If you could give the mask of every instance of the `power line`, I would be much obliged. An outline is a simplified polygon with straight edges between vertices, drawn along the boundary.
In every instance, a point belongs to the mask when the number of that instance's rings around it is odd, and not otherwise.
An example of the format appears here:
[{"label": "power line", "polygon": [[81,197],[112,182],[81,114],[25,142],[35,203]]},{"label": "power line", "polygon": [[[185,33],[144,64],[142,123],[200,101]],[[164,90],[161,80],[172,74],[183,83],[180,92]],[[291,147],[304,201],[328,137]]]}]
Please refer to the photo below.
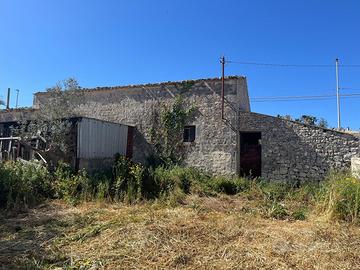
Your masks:
[{"label": "power line", "polygon": [[[337,96],[334,94],[332,95],[326,95],[306,96],[290,96],[264,97],[260,97],[250,98],[251,102],[269,102],[288,101],[305,101],[310,100],[308,101],[315,100],[332,100],[332,99]],[[344,94],[340,95],[342,99],[343,98],[360,98],[360,93],[354,93],[352,94]]]},{"label": "power line", "polygon": [[[306,98],[317,98],[330,97],[334,97],[337,95],[333,94],[324,94],[322,95],[301,96],[273,96],[255,97],[251,99],[289,99]],[[342,94],[339,96],[343,97],[360,96],[360,93],[353,93],[349,94]]]},{"label": "power line", "polygon": [[[327,64],[284,64],[268,63],[250,62],[238,61],[230,60],[226,60],[226,63],[234,64],[249,65],[258,66],[277,67],[293,67],[298,68],[296,67],[303,68],[314,68],[318,67],[327,68],[333,68],[334,66],[335,65]],[[343,65],[339,65],[339,67],[360,67],[360,64],[351,64],[347,65],[341,64]]]}]

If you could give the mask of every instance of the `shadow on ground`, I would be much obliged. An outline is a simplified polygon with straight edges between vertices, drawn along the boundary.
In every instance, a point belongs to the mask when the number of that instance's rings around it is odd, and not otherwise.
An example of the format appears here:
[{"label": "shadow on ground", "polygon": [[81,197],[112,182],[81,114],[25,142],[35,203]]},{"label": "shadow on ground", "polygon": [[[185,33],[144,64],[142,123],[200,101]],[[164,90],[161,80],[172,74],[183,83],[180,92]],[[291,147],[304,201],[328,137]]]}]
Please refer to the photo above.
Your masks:
[{"label": "shadow on ground", "polygon": [[68,224],[65,218],[74,215],[71,211],[67,211],[66,207],[60,204],[45,204],[30,210],[25,213],[18,213],[0,212],[0,269],[42,269],[44,265],[65,264],[68,258],[59,256],[58,253],[48,248],[52,240],[59,236]]}]

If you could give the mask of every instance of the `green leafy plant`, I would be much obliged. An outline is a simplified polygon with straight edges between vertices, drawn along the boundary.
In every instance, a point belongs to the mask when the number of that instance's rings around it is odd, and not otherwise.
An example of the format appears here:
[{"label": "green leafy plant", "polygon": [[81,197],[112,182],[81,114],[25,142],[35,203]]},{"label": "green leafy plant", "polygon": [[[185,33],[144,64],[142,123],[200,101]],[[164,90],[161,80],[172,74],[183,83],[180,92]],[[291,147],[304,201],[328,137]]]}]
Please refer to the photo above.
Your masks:
[{"label": "green leafy plant", "polygon": [[129,203],[132,203],[141,200],[143,196],[143,181],[145,177],[145,169],[141,165],[133,163],[125,157],[121,156],[117,156],[114,168],[114,194],[116,200],[124,200]]},{"label": "green leafy plant", "polygon": [[12,209],[17,208],[21,208],[31,206],[41,201],[46,198],[51,196],[52,190],[50,179],[50,175],[47,168],[37,163],[21,163],[12,161],[0,164],[0,207],[4,208],[4,207]]},{"label": "green leafy plant", "polygon": [[[90,182],[89,178],[85,170],[82,170],[77,173],[68,173],[63,171],[59,172],[55,172],[55,175],[57,175],[56,181],[54,182],[55,188],[56,196],[63,199],[69,203],[74,205],[78,204],[81,200],[91,199],[92,188]],[[63,170],[63,168],[60,169]]]},{"label": "green leafy plant", "polygon": [[154,154],[151,158],[154,163],[155,160],[157,164],[161,164],[170,167],[168,166],[180,165],[182,162],[184,157],[183,144],[183,129],[185,125],[194,114],[195,110],[195,107],[186,108],[182,98],[179,94],[172,105],[164,108],[161,114],[159,126],[152,128],[150,132],[150,141],[154,148]]},{"label": "green leafy plant", "polygon": [[230,195],[234,195],[238,193],[249,189],[248,188],[249,181],[242,178],[233,178],[219,177],[217,178],[213,178],[210,184],[213,189],[217,192],[225,193],[226,194]]},{"label": "green leafy plant", "polygon": [[291,217],[296,220],[305,220],[307,215],[307,209],[304,207],[302,207],[298,209],[291,213]]}]

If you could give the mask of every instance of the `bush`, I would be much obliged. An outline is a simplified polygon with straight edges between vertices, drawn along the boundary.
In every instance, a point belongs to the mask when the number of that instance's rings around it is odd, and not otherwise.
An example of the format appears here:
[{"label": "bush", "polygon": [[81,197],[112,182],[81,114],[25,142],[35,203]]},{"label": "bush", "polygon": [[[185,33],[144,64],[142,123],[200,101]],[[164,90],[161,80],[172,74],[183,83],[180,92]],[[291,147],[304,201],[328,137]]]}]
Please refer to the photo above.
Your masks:
[{"label": "bush", "polygon": [[128,159],[119,155],[116,159],[113,171],[114,177],[114,194],[115,200],[123,200],[129,203],[132,203],[141,200],[143,197],[143,188],[145,176],[145,169],[141,165],[133,163]]},{"label": "bush", "polygon": [[19,208],[31,206],[51,196],[52,192],[50,181],[50,175],[47,169],[43,166],[37,163],[6,162],[8,163],[0,164],[0,208]]},{"label": "bush", "polygon": [[212,186],[212,178],[198,170],[191,168],[185,168],[176,166],[168,169],[167,168],[161,167],[156,168],[152,173],[152,177],[154,180],[154,184],[156,188],[156,196],[163,198],[168,196],[176,190],[177,193],[181,192],[184,194],[197,194],[201,196],[206,195],[214,195],[214,189]]},{"label": "bush", "polygon": [[302,208],[295,210],[291,215],[292,218],[296,220],[305,220],[306,218],[306,211],[307,211],[303,206]]},{"label": "bush", "polygon": [[343,220],[353,222],[360,222],[360,180],[356,178],[352,177],[350,173],[334,173],[330,175],[328,180],[322,187],[318,197],[318,208],[330,218],[335,219]]},{"label": "bush", "polygon": [[242,193],[250,199],[255,199],[261,204],[264,215],[273,218],[285,218],[289,217],[298,220],[305,220],[310,204],[333,219],[355,222],[360,222],[360,180],[356,179],[347,173],[339,173],[330,175],[328,180],[320,185],[311,183],[304,184],[298,188],[288,184],[238,178],[212,177],[196,169],[175,166],[171,168],[160,167],[154,168],[146,168],[123,157],[117,156],[112,172],[102,172],[89,176],[84,170],[77,172],[73,171],[69,165],[61,163],[51,175],[45,167],[37,163],[6,162],[0,165],[0,208],[6,208],[11,209],[32,206],[47,198],[56,198],[63,199],[72,204],[76,204],[82,201],[95,199],[99,200],[118,201],[133,203],[143,200],[160,198],[172,205],[184,202],[185,194],[194,194],[210,196],[220,193],[231,195]]},{"label": "bush", "polygon": [[[90,184],[90,181],[85,170],[83,170],[76,174],[71,174],[56,178],[54,182],[55,190],[56,197],[63,199],[67,202],[74,205],[78,204],[82,200],[90,199],[92,192],[92,188]],[[55,175],[57,174],[59,173],[55,173]]]},{"label": "bush", "polygon": [[265,204],[265,214],[268,218],[269,217],[276,219],[284,219],[289,216],[288,212],[284,204],[274,201],[273,202]]},{"label": "bush", "polygon": [[221,177],[217,178],[213,178],[210,183],[210,185],[213,189],[214,191],[224,193],[230,195],[234,195],[240,192],[241,192],[245,191],[249,189],[249,180],[248,180],[241,178],[237,178],[231,179],[233,178],[226,178]]}]

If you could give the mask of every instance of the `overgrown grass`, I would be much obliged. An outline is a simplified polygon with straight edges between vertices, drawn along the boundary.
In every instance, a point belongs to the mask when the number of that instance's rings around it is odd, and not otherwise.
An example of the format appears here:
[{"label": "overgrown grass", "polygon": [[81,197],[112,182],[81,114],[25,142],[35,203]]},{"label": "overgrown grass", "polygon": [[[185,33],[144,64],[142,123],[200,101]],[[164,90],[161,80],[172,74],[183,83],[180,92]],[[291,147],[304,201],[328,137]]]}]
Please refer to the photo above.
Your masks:
[{"label": "overgrown grass", "polygon": [[2,220],[0,263],[1,269],[161,269],[357,269],[360,262],[360,231],[358,226],[351,224],[329,223],[312,217],[305,221],[295,222],[265,218],[251,212],[243,212],[244,207],[253,208],[254,201],[244,199],[240,193],[236,196],[201,197],[194,195],[187,196],[187,200],[191,200],[198,206],[193,208],[190,204],[173,207],[157,202],[143,202],[135,205],[86,203],[73,207],[58,201],[53,201],[45,206],[21,215]]},{"label": "overgrown grass", "polygon": [[39,164],[33,163],[24,164],[17,162],[9,162],[2,164],[0,162],[0,208],[19,208],[32,206],[44,199],[52,195],[52,189],[50,179],[50,175],[47,169]]},{"label": "overgrown grass", "polygon": [[328,180],[319,185],[318,183],[304,183],[299,188],[286,183],[271,182],[260,179],[249,180],[244,178],[214,177],[193,168],[174,167],[170,168],[161,167],[153,168],[146,168],[121,157],[117,157],[112,172],[103,172],[90,176],[84,171],[74,172],[67,164],[59,164],[54,173],[49,173],[47,169],[38,164],[30,163],[9,162],[4,164],[0,164],[0,208],[14,209],[31,206],[46,199],[57,198],[62,199],[73,205],[86,201],[94,201],[121,202],[132,204],[142,201],[156,200],[174,206],[185,203],[188,194],[194,194],[200,196],[217,196],[221,194],[240,196],[256,202],[262,216],[277,219],[287,219],[304,220],[313,211],[333,219],[355,222],[359,222],[360,210],[360,180],[356,179],[345,173],[334,173],[330,175]]},{"label": "overgrown grass", "polygon": [[359,223],[360,219],[360,180],[354,177],[349,173],[340,173],[336,174],[334,173],[329,176],[328,181],[324,183],[319,192],[318,201],[317,205],[318,209],[321,213],[325,213],[330,219],[335,219],[342,220]]}]

